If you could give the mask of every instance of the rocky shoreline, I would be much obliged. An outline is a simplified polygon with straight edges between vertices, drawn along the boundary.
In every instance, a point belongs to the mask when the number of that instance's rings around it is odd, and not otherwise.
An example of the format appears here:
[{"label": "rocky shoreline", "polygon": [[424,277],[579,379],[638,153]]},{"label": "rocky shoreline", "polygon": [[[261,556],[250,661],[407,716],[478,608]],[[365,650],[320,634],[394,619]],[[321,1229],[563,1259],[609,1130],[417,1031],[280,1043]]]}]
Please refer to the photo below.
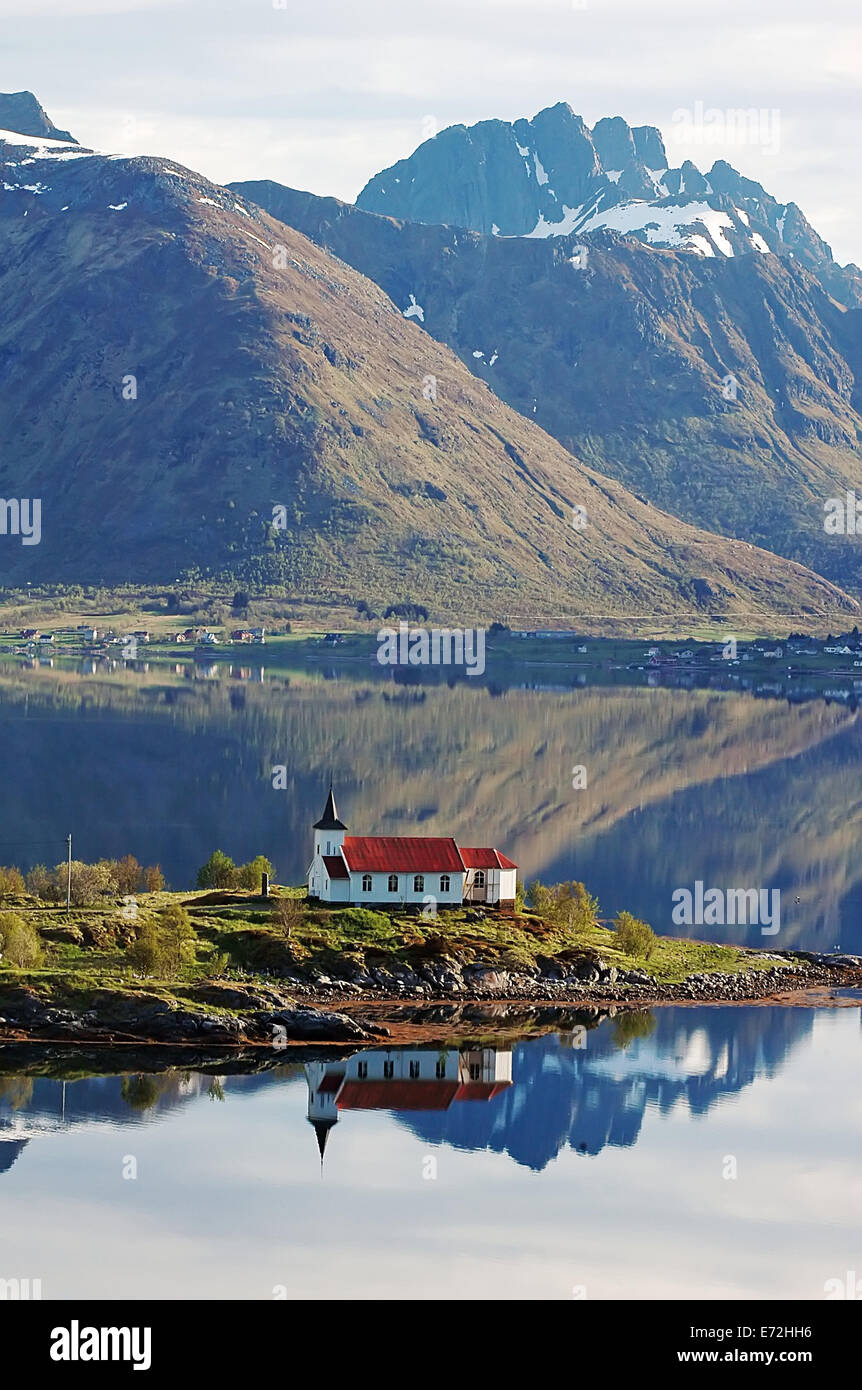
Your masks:
[{"label": "rocky shoreline", "polygon": [[862,957],[801,952],[770,953],[768,967],[739,973],[715,972],[691,975],[677,984],[661,983],[644,972],[619,970],[596,957],[582,955],[567,963],[557,958],[530,970],[512,971],[431,959],[417,968],[398,962],[366,970],[360,984],[353,968],[348,978],[319,974],[264,982],[205,982],[165,995],[146,987],[90,990],[84,1008],[71,989],[43,992],[29,984],[8,985],[0,993],[0,1045],[25,1042],[72,1042],[105,1046],[140,1043],[212,1045],[218,1047],[266,1046],[277,1050],[302,1043],[373,1045],[393,1032],[367,1016],[353,1017],[363,1005],[520,1004],[530,1006],[642,1008],[691,1002],[721,1004],[759,1002],[809,992],[823,1002],[830,990],[862,989]]}]

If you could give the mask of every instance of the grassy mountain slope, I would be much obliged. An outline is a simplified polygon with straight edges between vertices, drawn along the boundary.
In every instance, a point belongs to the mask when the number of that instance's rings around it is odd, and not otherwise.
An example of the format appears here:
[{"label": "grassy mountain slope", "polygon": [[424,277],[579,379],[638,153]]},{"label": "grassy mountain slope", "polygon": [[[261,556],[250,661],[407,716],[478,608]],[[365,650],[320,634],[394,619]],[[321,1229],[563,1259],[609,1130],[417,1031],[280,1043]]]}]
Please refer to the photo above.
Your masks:
[{"label": "grassy mountain slope", "polygon": [[[851,608],[847,596],[802,568],[678,522],[578,463],[564,448],[497,398],[456,356],[404,316],[379,287],[302,236],[190,171],[160,159],[111,157],[35,147],[0,143],[0,174],[6,187],[0,206],[0,290],[5,308],[0,331],[0,494],[42,499],[42,544],[27,547],[14,536],[0,537],[2,574],[8,580],[168,580],[184,569],[280,581],[304,596],[430,600],[438,612],[479,615],[525,608],[543,614],[745,612],[766,620],[777,612],[807,615]],[[273,507],[284,507],[286,531],[272,530]],[[586,528],[571,526],[574,506],[587,508]],[[436,402],[422,395],[428,376],[436,378]]]},{"label": "grassy mountain slope", "polygon": [[[448,227],[404,223],[264,181],[234,186],[379,283],[403,311],[421,305],[424,329],[453,349],[495,392],[594,468],[693,524],[750,541],[790,557],[857,591],[862,587],[862,560],[857,538],[824,533],[824,501],[862,485],[862,310],[840,304],[801,263],[772,254],[706,259],[687,253],[649,248],[607,232],[546,240],[489,237]],[[721,381],[730,373],[738,380],[736,400],[724,400]],[[585,244],[586,266],[578,270],[571,258]]]}]

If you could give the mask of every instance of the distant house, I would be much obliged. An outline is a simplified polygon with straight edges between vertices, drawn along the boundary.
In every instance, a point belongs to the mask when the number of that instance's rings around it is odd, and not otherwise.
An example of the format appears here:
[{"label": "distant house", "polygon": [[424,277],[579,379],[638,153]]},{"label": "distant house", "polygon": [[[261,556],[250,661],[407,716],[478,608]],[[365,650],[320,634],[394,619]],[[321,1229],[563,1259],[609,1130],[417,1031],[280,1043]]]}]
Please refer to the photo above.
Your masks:
[{"label": "distant house", "polygon": [[138,640],[139,642],[147,644],[150,642],[150,633],[146,630],[138,630],[133,633],[134,638]]},{"label": "distant house", "polygon": [[465,902],[501,906],[514,906],[518,865],[492,847],[459,848],[453,838],[388,836],[378,837],[351,836],[338,816],[331,786],[323,815],[314,826],[314,855],[307,875],[309,897],[332,903],[399,905],[424,905],[431,899],[435,906],[458,906]]},{"label": "distant house", "polygon": [[42,633],[38,639],[41,644],[54,644],[55,638],[53,633]]},{"label": "distant house", "polygon": [[29,629],[23,629],[20,634],[23,640],[39,640],[40,634],[38,629],[27,628]]},{"label": "distant house", "polygon": [[90,624],[80,624],[76,630],[86,641],[96,641],[98,638],[98,629]]},{"label": "distant house", "polygon": [[253,640],[253,635],[251,629],[237,629],[230,633],[232,643],[251,643]]},{"label": "distant house", "polygon": [[265,640],[265,628],[261,627],[255,627],[251,629],[252,638],[253,642],[260,644],[264,644]]},{"label": "distant house", "polygon": [[210,646],[217,644],[217,639],[216,634],[206,630],[201,633],[198,639],[200,645]]}]

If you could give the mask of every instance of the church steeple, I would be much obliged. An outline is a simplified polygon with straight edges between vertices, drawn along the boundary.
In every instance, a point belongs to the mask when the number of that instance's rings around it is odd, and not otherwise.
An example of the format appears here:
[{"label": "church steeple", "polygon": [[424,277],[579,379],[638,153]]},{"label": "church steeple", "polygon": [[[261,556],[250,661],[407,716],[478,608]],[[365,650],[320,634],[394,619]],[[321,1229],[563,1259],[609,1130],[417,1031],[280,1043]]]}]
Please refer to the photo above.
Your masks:
[{"label": "church steeple", "polygon": [[338,817],[332,784],[330,783],[326,804],[322,817],[313,826],[314,830],[347,831],[347,827]]},{"label": "church steeple", "polygon": [[321,1175],[323,1171],[325,1151],[330,1131],[337,1122],[337,1118],[314,1118],[308,1115],[308,1119],[315,1131],[320,1157]]}]

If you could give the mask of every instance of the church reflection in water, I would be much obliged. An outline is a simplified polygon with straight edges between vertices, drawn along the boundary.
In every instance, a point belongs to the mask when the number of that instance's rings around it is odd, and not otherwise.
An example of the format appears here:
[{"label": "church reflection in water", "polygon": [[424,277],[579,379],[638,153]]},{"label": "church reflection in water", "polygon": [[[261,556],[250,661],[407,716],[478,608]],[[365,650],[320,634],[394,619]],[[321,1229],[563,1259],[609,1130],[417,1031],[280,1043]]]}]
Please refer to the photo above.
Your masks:
[{"label": "church reflection in water", "polygon": [[455,1051],[432,1046],[412,1049],[370,1050],[341,1061],[314,1061],[306,1064],[305,1073],[308,1086],[308,1119],[315,1131],[322,1162],[330,1133],[344,1111],[441,1112],[460,1102],[489,1102],[512,1085],[512,1050],[491,1048]]}]

